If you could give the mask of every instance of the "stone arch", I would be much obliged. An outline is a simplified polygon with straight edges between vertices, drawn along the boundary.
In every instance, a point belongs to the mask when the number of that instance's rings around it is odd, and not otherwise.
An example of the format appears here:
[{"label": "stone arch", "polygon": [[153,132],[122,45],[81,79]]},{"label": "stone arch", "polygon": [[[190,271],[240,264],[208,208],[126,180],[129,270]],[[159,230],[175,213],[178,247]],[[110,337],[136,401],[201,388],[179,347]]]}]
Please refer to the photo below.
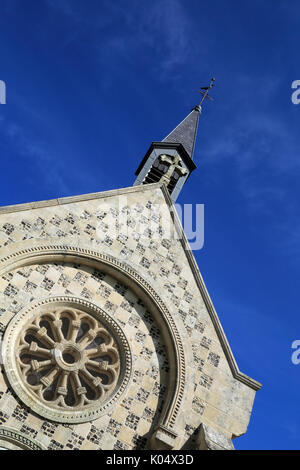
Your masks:
[{"label": "stone arch", "polygon": [[0,426],[0,448],[7,450],[46,450],[46,448],[35,440],[34,441],[24,434],[19,431],[9,427]]},{"label": "stone arch", "polygon": [[185,385],[185,361],[183,344],[175,322],[169,310],[161,298],[154,289],[133,267],[121,262],[111,255],[103,254],[89,249],[67,245],[45,245],[41,244],[37,246],[35,241],[34,246],[11,253],[0,260],[0,276],[14,269],[34,263],[65,262],[73,262],[99,269],[106,272],[126,285],[139,295],[151,311],[161,329],[166,344],[170,366],[170,382],[166,402],[161,414],[158,433],[160,437],[156,436],[160,441],[171,443],[166,445],[172,447],[171,442],[177,437],[174,429],[178,412],[182,403]]}]

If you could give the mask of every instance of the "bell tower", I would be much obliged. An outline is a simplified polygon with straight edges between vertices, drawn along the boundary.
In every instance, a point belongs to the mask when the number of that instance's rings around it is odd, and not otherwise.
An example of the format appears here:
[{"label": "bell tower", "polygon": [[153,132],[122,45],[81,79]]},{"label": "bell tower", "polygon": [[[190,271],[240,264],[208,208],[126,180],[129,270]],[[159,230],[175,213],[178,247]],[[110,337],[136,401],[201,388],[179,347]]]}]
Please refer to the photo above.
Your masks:
[{"label": "bell tower", "polygon": [[162,181],[167,187],[172,201],[175,202],[182,188],[192,172],[197,168],[193,159],[195,144],[199,119],[202,109],[201,105],[205,98],[213,99],[207,94],[214,84],[214,79],[212,79],[210,85],[199,90],[202,95],[201,102],[191,110],[189,114],[160,142],[153,142],[141,162],[136,172],[136,179],[133,185],[147,184]]}]

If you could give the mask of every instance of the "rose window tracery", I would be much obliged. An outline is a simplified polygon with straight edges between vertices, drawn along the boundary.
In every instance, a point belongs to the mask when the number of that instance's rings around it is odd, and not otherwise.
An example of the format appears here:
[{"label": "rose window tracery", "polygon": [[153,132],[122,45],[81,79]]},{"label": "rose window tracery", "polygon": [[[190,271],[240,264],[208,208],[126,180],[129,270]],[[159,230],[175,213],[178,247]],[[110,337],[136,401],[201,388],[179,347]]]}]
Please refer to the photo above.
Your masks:
[{"label": "rose window tracery", "polygon": [[16,349],[16,359],[21,377],[26,387],[41,401],[53,407],[61,410],[65,409],[80,410],[96,402],[102,402],[109,398],[114,391],[120,374],[120,360],[118,347],[113,337],[106,327],[100,321],[89,314],[74,308],[61,307],[47,310],[34,316],[24,327],[21,331]]}]

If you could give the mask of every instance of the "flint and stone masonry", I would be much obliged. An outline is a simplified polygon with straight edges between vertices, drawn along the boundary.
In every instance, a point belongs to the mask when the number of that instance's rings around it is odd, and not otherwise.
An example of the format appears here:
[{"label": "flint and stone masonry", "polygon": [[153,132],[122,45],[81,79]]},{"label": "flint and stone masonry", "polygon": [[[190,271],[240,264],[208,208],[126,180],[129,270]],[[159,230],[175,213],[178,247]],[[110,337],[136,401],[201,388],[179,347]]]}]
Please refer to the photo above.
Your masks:
[{"label": "flint and stone masonry", "polygon": [[[0,378],[0,438],[2,447],[53,449],[197,449],[232,448],[232,439],[246,432],[256,391],[260,385],[239,371],[195,261],[176,216],[165,184],[156,183],[107,192],[4,208],[0,209],[0,327],[3,338],[3,365]],[[56,405],[53,397],[33,390],[37,385],[29,381],[34,354],[27,356],[32,342],[39,345],[41,350],[56,350],[40,333],[34,333],[32,325],[36,315],[47,317],[50,313],[64,308],[95,319],[113,339],[122,374],[116,378],[106,398],[93,397],[93,383],[86,380],[79,385],[91,389],[89,402]],[[163,237],[167,220],[177,234],[172,240]],[[110,228],[123,223],[127,225],[119,228],[119,235],[111,237]],[[48,376],[57,365],[54,359],[42,378]],[[48,383],[60,388],[51,378],[41,388],[46,391]],[[24,339],[25,331],[31,332],[31,336]]]}]

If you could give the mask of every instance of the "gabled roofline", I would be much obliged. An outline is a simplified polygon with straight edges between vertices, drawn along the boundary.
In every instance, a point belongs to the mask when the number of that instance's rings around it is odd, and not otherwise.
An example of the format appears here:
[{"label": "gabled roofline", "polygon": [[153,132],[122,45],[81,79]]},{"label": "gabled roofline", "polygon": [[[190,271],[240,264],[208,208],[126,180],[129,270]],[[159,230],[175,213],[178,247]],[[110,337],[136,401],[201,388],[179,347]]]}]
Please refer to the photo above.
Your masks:
[{"label": "gabled roofline", "polygon": [[[83,195],[70,196],[41,201],[35,201],[27,203],[15,204],[17,205],[0,206],[0,215],[3,214],[29,210],[68,204],[80,202],[107,197],[114,196],[121,194],[137,192],[147,187],[144,185],[139,185],[137,186],[132,186],[124,188],[117,189],[93,193],[81,194]],[[161,183],[154,183],[150,185],[154,188],[160,187]]]},{"label": "gabled roofline", "polygon": [[174,224],[188,261],[198,287],[202,295],[205,304],[224,352],[231,370],[234,378],[248,386],[256,391],[262,387],[262,384],[243,373],[239,369],[224,331],[208,292],[205,284],[186,236],[174,205],[164,184],[160,185],[160,187],[171,212],[172,212]]},{"label": "gabled roofline", "polygon": [[185,234],[174,205],[170,197],[167,189],[164,183],[157,182],[152,184],[132,186],[125,188],[80,195],[76,196],[66,197],[49,200],[0,207],[0,215],[10,213],[36,209],[46,207],[62,205],[113,196],[145,190],[160,188],[162,192],[170,212],[181,243],[198,287],[202,295],[205,304],[228,362],[234,378],[248,386],[256,391],[260,389],[262,385],[260,383],[241,372],[238,367],[232,352],[228,341],[210,297],[190,246]]}]

